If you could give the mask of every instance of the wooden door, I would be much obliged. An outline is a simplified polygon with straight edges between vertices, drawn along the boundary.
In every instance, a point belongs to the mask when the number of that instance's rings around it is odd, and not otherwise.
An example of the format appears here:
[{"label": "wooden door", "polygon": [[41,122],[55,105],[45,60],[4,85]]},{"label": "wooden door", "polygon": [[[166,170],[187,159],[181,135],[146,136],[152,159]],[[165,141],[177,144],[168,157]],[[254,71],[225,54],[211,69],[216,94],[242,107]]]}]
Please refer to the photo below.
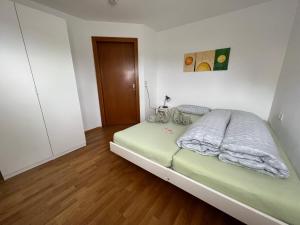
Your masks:
[{"label": "wooden door", "polygon": [[139,122],[139,96],[137,60],[137,39],[133,38],[114,38],[92,37],[97,78],[98,90],[102,122],[103,126],[127,124],[135,124]]}]

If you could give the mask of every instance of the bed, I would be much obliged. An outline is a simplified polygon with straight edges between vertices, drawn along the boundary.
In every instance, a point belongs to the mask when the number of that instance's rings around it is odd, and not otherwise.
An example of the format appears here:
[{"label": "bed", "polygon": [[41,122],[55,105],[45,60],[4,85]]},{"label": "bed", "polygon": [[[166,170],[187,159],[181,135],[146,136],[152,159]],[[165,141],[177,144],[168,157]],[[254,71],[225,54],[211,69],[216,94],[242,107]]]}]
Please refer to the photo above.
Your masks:
[{"label": "bed", "polygon": [[[300,182],[298,177],[283,151],[281,151],[281,156],[289,167],[290,175],[289,179],[284,179],[274,178],[245,168],[241,168],[221,162],[215,157],[203,156],[192,151],[178,148],[175,142],[180,135],[186,130],[186,126],[177,125],[170,122],[166,124],[157,124],[144,122],[119,132],[114,135],[114,142],[111,142],[111,150],[117,154],[165,180],[177,186],[247,224],[300,224]],[[199,117],[192,117],[195,120]]]},{"label": "bed", "polygon": [[[120,132],[114,133],[114,143],[118,144],[146,157],[156,162],[165,167],[170,167],[171,165],[173,155],[179,150],[176,144],[176,141],[181,134],[186,130],[187,126],[178,125],[171,122],[165,124],[155,123],[143,122],[139,124],[131,127]],[[198,120],[199,116],[192,116],[192,121]]]}]

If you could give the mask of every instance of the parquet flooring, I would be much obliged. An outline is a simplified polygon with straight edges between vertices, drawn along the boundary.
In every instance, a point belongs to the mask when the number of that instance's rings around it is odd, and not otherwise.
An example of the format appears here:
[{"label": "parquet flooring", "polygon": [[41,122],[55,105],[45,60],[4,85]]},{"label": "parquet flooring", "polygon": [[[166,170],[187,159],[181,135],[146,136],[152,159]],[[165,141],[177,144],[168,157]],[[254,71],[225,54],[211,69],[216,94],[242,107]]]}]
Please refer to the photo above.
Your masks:
[{"label": "parquet flooring", "polygon": [[124,127],[110,127],[96,129],[87,133],[87,146],[43,165],[26,172],[4,182],[0,182],[0,225],[58,225],[62,224],[71,225],[147,225],[210,225],[241,224],[240,222],[200,200],[172,185],[149,173],[109,151],[109,142],[112,138],[113,133]]}]

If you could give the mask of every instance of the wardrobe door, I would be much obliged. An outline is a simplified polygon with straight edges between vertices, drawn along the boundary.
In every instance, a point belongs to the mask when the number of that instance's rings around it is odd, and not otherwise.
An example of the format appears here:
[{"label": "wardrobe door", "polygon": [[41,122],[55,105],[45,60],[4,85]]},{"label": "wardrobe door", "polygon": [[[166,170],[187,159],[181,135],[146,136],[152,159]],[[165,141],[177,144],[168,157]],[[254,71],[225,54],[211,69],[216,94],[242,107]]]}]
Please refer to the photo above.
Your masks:
[{"label": "wardrobe door", "polygon": [[66,24],[64,20],[58,17],[27,7],[20,4],[16,4],[17,12],[20,22],[21,27],[33,74],[42,108],[53,152],[56,156],[72,150],[76,149],[85,145],[85,139],[80,108],[75,77],[71,55]]},{"label": "wardrobe door", "polygon": [[3,176],[7,178],[32,167],[52,157],[52,155],[42,115],[29,66],[13,2],[4,0],[0,0],[0,5],[0,144],[0,169]]}]

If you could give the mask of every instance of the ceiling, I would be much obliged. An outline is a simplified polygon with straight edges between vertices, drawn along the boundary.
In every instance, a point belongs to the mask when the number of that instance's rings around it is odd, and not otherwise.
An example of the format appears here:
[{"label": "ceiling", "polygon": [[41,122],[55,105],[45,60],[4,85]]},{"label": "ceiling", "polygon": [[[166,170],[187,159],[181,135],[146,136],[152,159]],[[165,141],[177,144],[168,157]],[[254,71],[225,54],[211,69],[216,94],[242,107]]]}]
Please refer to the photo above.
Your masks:
[{"label": "ceiling", "polygon": [[207,18],[248,7],[257,4],[269,1],[270,0],[119,0],[118,4],[114,6],[109,5],[107,0],[32,0],[34,1],[74,16],[88,20],[133,23],[144,24],[158,31],[197,21]]}]

